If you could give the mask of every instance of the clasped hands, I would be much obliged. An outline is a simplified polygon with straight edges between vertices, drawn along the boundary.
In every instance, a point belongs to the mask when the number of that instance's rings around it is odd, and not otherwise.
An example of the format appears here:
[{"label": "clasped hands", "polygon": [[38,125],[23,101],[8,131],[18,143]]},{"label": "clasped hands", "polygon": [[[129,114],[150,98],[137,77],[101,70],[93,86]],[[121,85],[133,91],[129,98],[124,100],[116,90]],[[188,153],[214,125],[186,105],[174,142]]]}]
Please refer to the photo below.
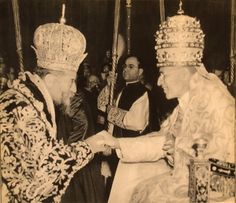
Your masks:
[{"label": "clasped hands", "polygon": [[119,148],[119,143],[118,139],[114,137],[109,133],[106,131],[104,130],[86,139],[85,141],[90,147],[93,153],[101,152],[105,152],[109,150],[110,149],[115,149]]},{"label": "clasped hands", "polygon": [[[104,130],[86,139],[85,141],[90,147],[93,153],[104,152],[106,152],[112,149],[118,149],[120,148],[120,144],[118,139],[114,137],[109,133],[106,131]],[[166,155],[167,156],[173,156],[174,152],[174,140],[167,140],[164,144],[162,148],[162,149]]]}]

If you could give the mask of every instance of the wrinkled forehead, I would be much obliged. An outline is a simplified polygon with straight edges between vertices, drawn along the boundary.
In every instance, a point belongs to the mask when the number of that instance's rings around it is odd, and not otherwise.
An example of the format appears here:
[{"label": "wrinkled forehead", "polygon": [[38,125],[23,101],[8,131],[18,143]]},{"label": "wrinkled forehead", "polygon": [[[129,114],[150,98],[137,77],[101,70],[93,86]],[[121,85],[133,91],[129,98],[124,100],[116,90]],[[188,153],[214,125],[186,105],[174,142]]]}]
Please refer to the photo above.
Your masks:
[{"label": "wrinkled forehead", "polygon": [[139,61],[138,61],[137,57],[130,57],[126,59],[125,64],[128,65],[130,64],[138,66],[139,65]]},{"label": "wrinkled forehead", "polygon": [[159,70],[159,72],[163,73],[171,71],[173,71],[174,67],[161,67]]},{"label": "wrinkled forehead", "polygon": [[75,80],[77,75],[78,74],[74,71],[50,71],[52,74],[59,78],[62,78]]},{"label": "wrinkled forehead", "polygon": [[175,73],[173,72],[179,73],[179,71],[182,71],[186,69],[186,67],[182,66],[184,67],[172,67],[168,66],[170,67],[161,67],[159,70],[160,73],[165,73],[163,74],[168,73],[166,74],[171,73]]}]

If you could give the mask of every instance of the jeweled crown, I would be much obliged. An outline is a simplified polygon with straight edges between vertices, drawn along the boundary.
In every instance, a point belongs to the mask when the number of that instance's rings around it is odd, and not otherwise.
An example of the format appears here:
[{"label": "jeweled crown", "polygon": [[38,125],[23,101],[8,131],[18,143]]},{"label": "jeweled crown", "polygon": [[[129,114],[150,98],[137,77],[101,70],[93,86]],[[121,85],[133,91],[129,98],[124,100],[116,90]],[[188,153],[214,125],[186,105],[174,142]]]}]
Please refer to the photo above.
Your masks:
[{"label": "jeweled crown", "polygon": [[77,72],[79,66],[87,54],[84,53],[86,48],[86,40],[84,36],[80,31],[69,25],[65,25],[65,20],[63,16],[60,23],[50,23],[39,26],[36,30],[34,34],[34,43],[35,47],[33,47],[36,53],[37,59],[37,65],[43,68],[60,71],[73,71]]},{"label": "jeweled crown", "polygon": [[173,16],[167,18],[167,20],[160,24],[159,29],[156,33],[156,45],[155,47],[157,56],[156,57],[158,61],[157,66],[160,67],[186,66],[200,66],[202,60],[204,45],[204,34],[200,26],[200,22],[194,18],[183,14],[183,11],[180,5],[180,10],[178,11],[178,15]]}]

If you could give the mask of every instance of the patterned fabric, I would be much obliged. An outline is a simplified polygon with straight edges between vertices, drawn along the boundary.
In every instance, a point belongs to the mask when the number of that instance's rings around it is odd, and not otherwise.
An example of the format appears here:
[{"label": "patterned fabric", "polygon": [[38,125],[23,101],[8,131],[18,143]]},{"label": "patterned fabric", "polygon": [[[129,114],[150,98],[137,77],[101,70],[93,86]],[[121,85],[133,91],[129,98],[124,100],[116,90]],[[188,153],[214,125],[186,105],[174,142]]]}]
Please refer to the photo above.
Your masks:
[{"label": "patterned fabric", "polygon": [[[92,113],[89,108],[87,100],[86,101],[82,92],[78,91],[71,100],[70,109],[69,113],[67,115],[60,107],[59,109],[57,105],[55,109],[56,114],[57,132],[57,139],[63,139],[65,144],[71,143],[75,143],[83,140],[95,134],[95,132]],[[96,154],[93,159],[84,167],[75,173],[68,186],[64,194],[61,199],[61,203],[105,203],[105,189],[104,178],[101,174],[101,158],[100,154]]]},{"label": "patterned fabric", "polygon": [[[56,129],[53,103],[42,81],[37,75],[33,75],[29,73],[24,73],[22,77],[14,81],[12,87],[0,96],[0,106],[1,160],[1,169],[3,181],[3,201],[8,202],[13,201],[22,203],[27,202],[60,202],[61,196],[65,191],[74,173],[88,163],[93,156],[89,147],[86,143],[81,142],[65,145],[61,142],[56,141]],[[31,89],[38,90],[39,95],[34,95]]]},{"label": "patterned fabric", "polygon": [[60,23],[48,23],[43,25],[42,25],[37,28],[34,34],[34,43],[35,47],[31,47],[34,49],[37,56],[37,65],[43,68],[47,67],[47,69],[59,71],[72,71],[77,72],[79,66],[87,54],[84,54],[86,47],[86,40],[83,34],[77,29],[71,26]]},{"label": "patterned fabric", "polygon": [[[235,102],[232,96],[228,93],[227,89],[219,79],[215,75],[207,73],[204,67],[201,67],[193,76],[190,82],[190,91],[179,100],[179,104],[175,109],[171,116],[163,123],[160,131],[151,139],[147,136],[140,138],[135,138],[132,143],[124,139],[120,141],[122,157],[121,160],[125,162],[127,158],[129,162],[157,161],[164,156],[159,152],[163,145],[161,141],[163,134],[167,139],[174,139],[175,143],[174,164],[173,171],[163,174],[163,172],[153,177],[138,184],[134,190],[131,202],[141,202],[145,203],[152,202],[158,203],[175,202],[189,202],[188,194],[189,176],[189,160],[196,155],[193,148],[195,144],[195,140],[202,137],[208,141],[205,158],[213,158],[234,163],[235,106]],[[180,109],[183,111],[182,118],[178,119],[178,114]],[[128,142],[123,145],[122,142]],[[132,147],[135,143],[136,147]],[[182,122],[177,122],[182,120]]]},{"label": "patterned fabric", "polygon": [[98,109],[102,111],[102,112],[106,112],[107,105],[109,104],[109,90],[108,86],[105,86],[101,91],[98,96],[97,101],[97,105]]},{"label": "patterned fabric", "polygon": [[108,121],[121,128],[125,128],[124,123],[123,125],[123,120],[127,112],[127,111],[121,109],[116,107],[111,106],[109,109],[108,114]]}]

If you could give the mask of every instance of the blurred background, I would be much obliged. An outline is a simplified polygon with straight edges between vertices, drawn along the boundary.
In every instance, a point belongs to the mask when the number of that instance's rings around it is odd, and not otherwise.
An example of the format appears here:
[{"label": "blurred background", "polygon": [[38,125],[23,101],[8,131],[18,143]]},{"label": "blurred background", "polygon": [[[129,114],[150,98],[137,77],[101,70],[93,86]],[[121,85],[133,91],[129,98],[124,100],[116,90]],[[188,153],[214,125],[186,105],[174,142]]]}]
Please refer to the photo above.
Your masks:
[{"label": "blurred background", "polygon": [[[85,36],[87,40],[87,49],[88,55],[86,59],[93,69],[99,73],[106,51],[112,49],[113,24],[114,20],[114,0],[19,0],[20,21],[24,62],[25,70],[31,70],[36,64],[34,50],[29,46],[33,44],[33,33],[38,26],[45,23],[54,22],[60,22],[62,2],[66,4],[66,12],[65,16],[68,24],[78,28]],[[230,40],[230,24],[231,0],[183,0],[183,8],[186,15],[195,16],[200,20],[205,35],[205,48],[204,63],[209,71],[216,69],[225,70],[229,68]],[[160,21],[160,11],[159,0],[132,0],[131,15],[131,53],[140,57],[147,74],[147,79],[151,82],[155,82],[157,75],[156,63],[154,45],[155,47],[155,34],[158,28]],[[0,52],[3,57],[8,67],[14,67],[17,71],[18,67],[15,38],[14,21],[11,0],[0,0]],[[119,31],[125,38],[126,35],[126,0],[121,0],[120,22]],[[170,16],[175,15],[178,9],[179,0],[165,0],[165,16]]]}]

